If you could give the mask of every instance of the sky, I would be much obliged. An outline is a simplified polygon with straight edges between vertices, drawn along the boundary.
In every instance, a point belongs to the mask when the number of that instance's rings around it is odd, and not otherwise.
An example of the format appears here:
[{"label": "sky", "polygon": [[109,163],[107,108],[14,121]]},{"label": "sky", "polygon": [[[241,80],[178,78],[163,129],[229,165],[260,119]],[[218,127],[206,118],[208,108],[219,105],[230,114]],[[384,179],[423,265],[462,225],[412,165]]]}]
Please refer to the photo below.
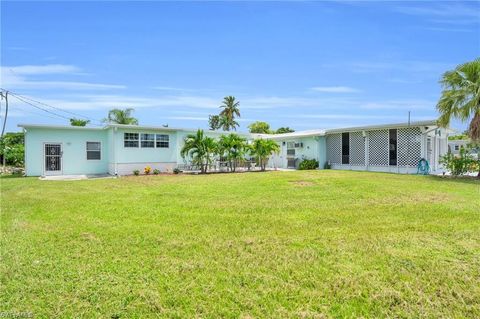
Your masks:
[{"label": "sky", "polygon": [[[341,1],[315,2],[131,2],[121,1],[47,2],[1,1],[1,87],[23,97],[23,102],[10,94],[6,131],[18,131],[18,123],[67,124],[72,113],[92,119],[91,125],[98,126],[111,108],[135,108],[134,115],[144,125],[196,128],[208,128],[208,114],[217,114],[223,97],[233,94],[241,104],[240,131],[248,131],[247,125],[254,121],[267,121],[273,129],[284,126],[300,130],[405,122],[410,110],[412,121],[437,118],[435,107],[442,90],[438,82],[443,72],[480,56],[480,2],[442,1],[367,2]],[[454,122],[452,127],[462,130],[466,124]],[[49,113],[34,107],[24,101],[50,111]],[[1,107],[2,121],[5,105],[3,100]]]}]

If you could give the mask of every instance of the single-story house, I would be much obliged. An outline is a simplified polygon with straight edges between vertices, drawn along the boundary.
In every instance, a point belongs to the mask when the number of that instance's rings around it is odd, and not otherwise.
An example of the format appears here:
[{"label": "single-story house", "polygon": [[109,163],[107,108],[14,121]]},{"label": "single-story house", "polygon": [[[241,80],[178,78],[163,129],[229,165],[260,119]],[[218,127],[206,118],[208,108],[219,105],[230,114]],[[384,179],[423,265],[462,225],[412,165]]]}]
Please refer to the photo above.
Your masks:
[{"label": "single-story house", "polygon": [[[185,136],[195,131],[188,129],[148,126],[109,124],[100,128],[50,125],[20,124],[25,133],[25,171],[27,176],[94,174],[129,175],[135,170],[142,171],[146,165],[164,172],[172,170],[185,162],[180,153]],[[300,161],[304,158],[319,160],[321,170],[329,162],[332,169],[343,169],[366,170],[405,173],[414,173],[418,162],[422,157],[428,160],[433,171],[440,169],[438,161],[440,156],[447,151],[447,131],[437,126],[434,121],[419,122],[323,130],[303,131],[278,135],[240,134],[249,139],[268,138],[277,141],[281,147],[280,154],[272,156],[269,162],[269,168],[297,168]],[[205,135],[216,137],[229,132],[206,131]]]},{"label": "single-story house", "polygon": [[333,169],[360,170],[399,173],[416,173],[418,164],[421,158],[428,160],[432,173],[442,170],[439,161],[441,156],[448,152],[448,134],[449,130],[438,126],[435,120],[406,123],[389,124],[297,132],[269,136],[264,134],[264,137],[273,139],[279,143],[281,147],[280,154],[272,156],[269,165],[280,168],[297,168],[302,159],[318,159],[321,170],[327,162]]}]

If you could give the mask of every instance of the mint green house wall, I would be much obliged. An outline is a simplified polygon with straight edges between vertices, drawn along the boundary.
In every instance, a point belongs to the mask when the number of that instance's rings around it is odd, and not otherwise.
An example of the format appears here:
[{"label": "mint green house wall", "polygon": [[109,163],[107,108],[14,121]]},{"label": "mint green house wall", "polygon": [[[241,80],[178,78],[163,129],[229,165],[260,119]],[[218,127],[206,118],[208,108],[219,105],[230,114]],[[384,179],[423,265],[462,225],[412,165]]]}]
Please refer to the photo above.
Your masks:
[{"label": "mint green house wall", "polygon": [[[44,143],[61,143],[63,152],[62,165],[62,174],[66,175],[83,174],[102,174],[108,172],[108,162],[109,146],[107,138],[107,131],[100,129],[76,128],[60,129],[62,128],[37,128],[29,127],[25,129],[25,162],[26,174],[29,176],[39,176],[44,175]],[[86,141],[91,142],[101,142],[101,160],[87,160],[86,149]]]}]

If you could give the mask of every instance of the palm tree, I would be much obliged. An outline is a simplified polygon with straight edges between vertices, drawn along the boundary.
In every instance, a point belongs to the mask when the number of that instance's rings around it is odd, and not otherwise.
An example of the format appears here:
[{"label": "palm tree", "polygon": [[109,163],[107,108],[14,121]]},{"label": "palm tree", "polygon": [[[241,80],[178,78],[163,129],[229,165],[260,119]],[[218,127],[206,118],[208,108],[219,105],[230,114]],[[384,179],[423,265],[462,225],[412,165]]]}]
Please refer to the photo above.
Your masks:
[{"label": "palm tree", "polygon": [[122,110],[122,109],[115,108],[115,109],[110,110],[108,113],[108,117],[103,120],[103,122],[108,123],[120,124],[131,125],[138,125],[138,120],[135,118],[131,116],[131,115],[134,110],[133,108],[127,108]]},{"label": "palm tree", "polygon": [[212,161],[212,156],[215,155],[217,148],[217,144],[213,138],[205,136],[203,130],[197,130],[196,134],[190,134],[185,137],[183,146],[180,153],[183,158],[189,157],[192,159],[192,163],[199,166],[202,173],[207,173],[208,167]]},{"label": "palm tree", "polygon": [[473,61],[458,65],[454,70],[445,72],[440,81],[443,89],[441,97],[437,105],[437,109],[440,113],[439,124],[443,126],[448,126],[452,118],[456,118],[464,122],[471,118],[468,131],[468,134],[472,141],[480,141],[480,57]]},{"label": "palm tree", "polygon": [[255,139],[250,146],[251,153],[256,157],[258,161],[262,171],[265,171],[267,162],[269,157],[274,153],[278,154],[280,151],[280,146],[276,142],[272,140],[260,139]]},{"label": "palm tree", "polygon": [[236,126],[237,128],[239,125],[239,123],[233,119],[229,119],[228,117],[224,115],[220,115],[219,118],[219,128],[220,128],[225,131],[230,131],[230,129],[236,130]]},{"label": "palm tree", "polygon": [[218,151],[221,156],[225,156],[229,164],[230,171],[235,172],[238,160],[239,162],[244,156],[246,145],[246,139],[241,137],[237,134],[231,133],[232,134],[224,135],[220,136],[218,143]]},{"label": "palm tree", "polygon": [[220,118],[221,126],[224,130],[228,131],[231,129],[235,130],[239,125],[234,119],[241,116],[239,108],[240,102],[236,101],[235,97],[231,96],[224,97],[224,99],[221,106],[222,110],[220,113]]}]

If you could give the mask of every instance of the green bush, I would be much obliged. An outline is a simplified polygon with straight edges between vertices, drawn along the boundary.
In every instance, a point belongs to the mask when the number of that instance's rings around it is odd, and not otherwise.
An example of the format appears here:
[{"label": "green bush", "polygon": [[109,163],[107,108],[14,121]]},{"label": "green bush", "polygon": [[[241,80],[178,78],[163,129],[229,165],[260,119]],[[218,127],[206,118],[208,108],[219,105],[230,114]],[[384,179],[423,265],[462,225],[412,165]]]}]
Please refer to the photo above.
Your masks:
[{"label": "green bush", "polygon": [[140,171],[138,170],[133,170],[133,174],[136,176],[138,176],[140,173]]},{"label": "green bush", "polygon": [[180,169],[178,168],[174,168],[173,171],[174,174],[179,174],[180,173]]},{"label": "green bush", "polygon": [[468,150],[461,146],[459,155],[455,155],[450,152],[441,157],[440,163],[444,165],[445,169],[449,171],[452,176],[456,176],[465,175],[466,173],[480,171],[480,160],[474,158],[474,156],[470,154]]},{"label": "green bush", "polygon": [[299,165],[299,170],[311,170],[316,169],[319,167],[319,163],[317,160],[313,159],[304,159]]},{"label": "green bush", "polygon": [[9,165],[19,167],[23,167],[24,163],[24,133],[20,132],[21,133],[6,133],[0,141],[0,156],[4,157],[6,165]]},{"label": "green bush", "polygon": [[160,170],[158,169],[154,169],[153,172],[154,175],[158,175],[160,172]]}]

